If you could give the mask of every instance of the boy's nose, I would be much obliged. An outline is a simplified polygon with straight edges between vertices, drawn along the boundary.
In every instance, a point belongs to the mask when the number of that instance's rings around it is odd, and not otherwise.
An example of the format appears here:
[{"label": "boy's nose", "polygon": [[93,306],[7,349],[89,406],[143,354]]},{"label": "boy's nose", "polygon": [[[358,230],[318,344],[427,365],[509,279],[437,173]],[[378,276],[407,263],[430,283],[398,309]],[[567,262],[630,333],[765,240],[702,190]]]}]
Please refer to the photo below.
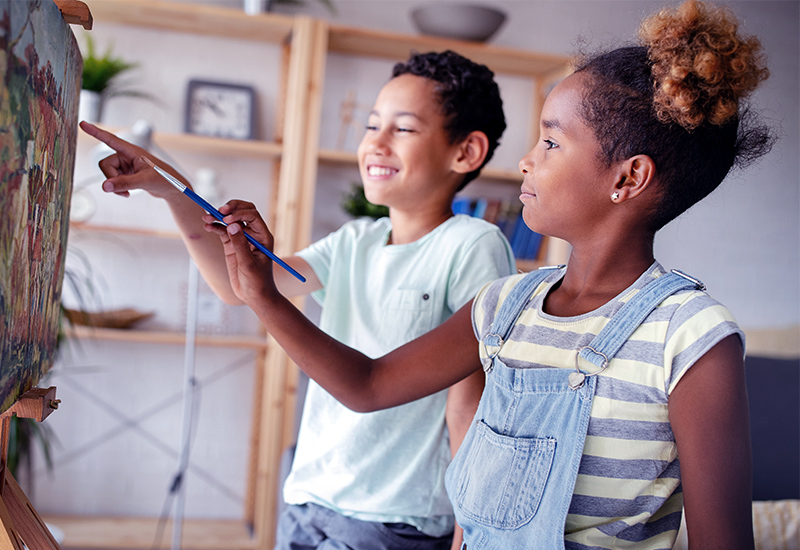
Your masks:
[{"label": "boy's nose", "polygon": [[378,131],[368,132],[364,137],[366,148],[368,152],[387,153],[389,148],[386,132],[380,130]]}]

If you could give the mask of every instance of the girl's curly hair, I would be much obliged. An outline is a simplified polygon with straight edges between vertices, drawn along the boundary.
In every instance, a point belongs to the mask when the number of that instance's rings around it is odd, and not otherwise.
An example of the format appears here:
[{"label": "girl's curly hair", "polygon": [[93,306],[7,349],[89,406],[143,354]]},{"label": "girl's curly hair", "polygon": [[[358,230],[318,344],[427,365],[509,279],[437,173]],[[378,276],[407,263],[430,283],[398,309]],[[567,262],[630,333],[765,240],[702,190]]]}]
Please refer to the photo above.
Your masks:
[{"label": "girl's curly hair", "polygon": [[739,101],[754,91],[759,84],[769,76],[759,40],[754,36],[741,37],[738,33],[738,20],[727,8],[704,4],[697,1],[688,1],[673,9],[664,9],[645,20],[639,32],[640,40],[648,48],[656,88],[654,101],[658,118],[664,122],[675,122],[688,129],[693,129],[707,121],[712,124],[722,125],[737,116]]},{"label": "girl's curly hair", "polygon": [[645,20],[639,32],[643,45],[619,48],[583,61],[576,70],[587,76],[582,115],[599,140],[601,161],[608,165],[643,153],[655,161],[660,198],[650,217],[651,230],[658,230],[714,190],[734,166],[743,167],[768,152],[774,140],[771,129],[759,122],[747,103],[747,98],[768,75],[758,38],[740,36],[736,17],[726,9],[705,4],[697,0],[688,0],[676,8],[663,10]]}]

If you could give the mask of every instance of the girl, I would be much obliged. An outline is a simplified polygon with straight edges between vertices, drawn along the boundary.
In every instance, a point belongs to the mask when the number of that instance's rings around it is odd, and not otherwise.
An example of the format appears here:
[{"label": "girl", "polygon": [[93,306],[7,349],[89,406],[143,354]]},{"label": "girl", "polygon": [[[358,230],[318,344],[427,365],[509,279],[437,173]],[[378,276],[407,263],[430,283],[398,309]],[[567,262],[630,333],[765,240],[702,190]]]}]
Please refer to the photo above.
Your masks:
[{"label": "girl", "polygon": [[653,256],[654,233],[717,187],[733,166],[765,154],[771,142],[768,130],[752,126],[743,101],[766,76],[757,39],[739,36],[736,20],[728,11],[691,0],[672,10],[665,10],[647,19],[640,30],[641,45],[617,49],[586,61],[548,95],[540,121],[540,142],[520,163],[524,220],[535,231],[564,239],[573,245],[568,267],[513,276],[491,283],[446,323],[382,358],[371,360],[322,334],[274,289],[269,259],[253,251],[240,232],[245,223],[256,237],[271,243],[269,232],[251,205],[235,201],[223,207],[228,230],[205,221],[223,239],[234,291],[250,306],[300,367],[347,406],[364,411],[396,406],[442,389],[484,367],[487,383],[473,423],[447,474],[447,488],[468,548],[672,548],[685,509],[690,548],[752,548],[750,446],[743,360],[743,335],[728,310],[708,296],[699,280],[666,272]]}]

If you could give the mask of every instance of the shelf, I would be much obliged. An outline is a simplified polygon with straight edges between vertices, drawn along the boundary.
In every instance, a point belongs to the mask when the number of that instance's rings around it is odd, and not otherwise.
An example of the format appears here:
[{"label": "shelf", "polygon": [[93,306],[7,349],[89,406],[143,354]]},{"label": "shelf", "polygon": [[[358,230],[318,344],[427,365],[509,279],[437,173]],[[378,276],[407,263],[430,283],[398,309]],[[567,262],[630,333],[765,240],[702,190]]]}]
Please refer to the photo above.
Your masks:
[{"label": "shelf", "polygon": [[89,233],[106,233],[132,235],[159,238],[173,240],[181,240],[180,234],[174,231],[156,230],[142,228],[92,224],[83,222],[70,222],[70,231],[81,231]]},{"label": "shelf", "polygon": [[[358,163],[356,152],[329,150],[319,150],[319,159],[323,164],[350,166],[357,167]],[[480,179],[495,180],[510,183],[520,184],[522,180],[522,176],[519,171],[495,168],[488,166],[481,171]]]},{"label": "shelf", "polygon": [[[43,519],[48,524],[61,530],[64,534],[63,548],[100,549],[170,549],[172,526],[171,520],[164,525],[162,541],[158,547],[153,545],[158,526],[159,518],[103,517],[71,516],[51,516],[44,515]],[[251,536],[249,526],[240,520],[187,519],[182,522],[182,547],[197,550],[207,550],[223,548],[230,550],[255,550],[257,541]]]},{"label": "shelf", "polygon": [[[199,154],[214,154],[222,156],[250,159],[280,158],[284,147],[278,143],[255,140],[243,140],[209,137],[183,133],[169,133],[153,131],[152,141],[165,150]],[[128,128],[96,124],[100,127],[123,138]],[[82,140],[91,140],[98,143],[95,139],[81,131],[78,136]]]},{"label": "shelf", "polygon": [[279,158],[283,152],[281,144],[270,142],[254,140],[242,140],[207,137],[188,134],[175,134],[154,132],[153,139],[160,147],[171,150],[178,150],[189,153],[210,153],[233,157],[254,159],[273,158]]},{"label": "shelf", "polygon": [[[67,337],[90,340],[137,343],[176,345],[184,345],[186,340],[185,334],[181,332],[151,331],[131,329],[114,329],[73,325],[67,328],[65,332]],[[267,348],[266,338],[257,336],[214,335],[196,334],[196,345],[202,346],[251,349],[261,351]]]},{"label": "shelf", "polygon": [[569,68],[566,57],[506,48],[479,43],[420,35],[408,35],[350,27],[330,25],[328,47],[331,52],[365,56],[381,57],[393,60],[406,59],[412,51],[454,50],[476,62],[486,65],[495,72],[523,76],[530,76],[552,78],[562,77]]},{"label": "shelf", "polygon": [[242,40],[280,44],[287,42],[290,38],[294,23],[293,17],[274,14],[248,15],[242,10],[206,5],[200,3],[172,2],[149,0],[139,0],[123,2],[116,0],[90,0],[89,4],[95,23],[107,22],[147,28],[207,35]]}]

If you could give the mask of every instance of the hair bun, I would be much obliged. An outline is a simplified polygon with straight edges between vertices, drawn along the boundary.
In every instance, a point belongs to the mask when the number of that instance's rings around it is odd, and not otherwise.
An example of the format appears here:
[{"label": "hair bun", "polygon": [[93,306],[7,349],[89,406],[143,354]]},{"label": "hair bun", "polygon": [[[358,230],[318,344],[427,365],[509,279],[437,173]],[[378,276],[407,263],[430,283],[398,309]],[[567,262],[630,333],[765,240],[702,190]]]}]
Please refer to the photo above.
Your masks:
[{"label": "hair bun", "polygon": [[674,122],[691,130],[705,123],[721,125],[731,121],[739,113],[739,102],[753,91],[761,81],[769,76],[759,40],[753,36],[743,37],[738,34],[738,20],[728,9],[694,0],[688,0],[676,8],[667,8],[647,18],[640,29],[640,39],[648,49],[655,86],[654,101],[658,119],[664,122]]}]

